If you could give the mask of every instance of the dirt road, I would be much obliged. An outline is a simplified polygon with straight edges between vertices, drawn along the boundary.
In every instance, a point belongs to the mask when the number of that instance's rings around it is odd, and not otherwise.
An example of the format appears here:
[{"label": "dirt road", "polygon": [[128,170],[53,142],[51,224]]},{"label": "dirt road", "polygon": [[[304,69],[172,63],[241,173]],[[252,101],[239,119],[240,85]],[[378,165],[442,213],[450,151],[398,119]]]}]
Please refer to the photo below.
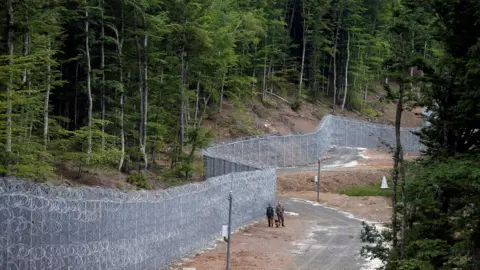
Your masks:
[{"label": "dirt road", "polygon": [[[301,199],[281,197],[280,199],[287,213],[285,228],[268,228],[265,222],[254,225],[237,233],[232,236],[231,269],[236,270],[355,270],[361,269],[366,270],[379,265],[374,261],[367,261],[360,256],[360,250],[363,244],[360,239],[361,227],[361,221],[349,214],[340,212],[317,203]],[[214,250],[203,253],[186,260],[172,269],[178,270],[192,268],[199,270],[217,270],[225,269],[225,258],[226,244],[222,242],[218,242]]]},{"label": "dirt road", "polygon": [[[360,256],[360,249],[365,244],[360,241],[361,225],[361,220],[348,213],[339,210],[347,211],[363,218],[367,218],[371,221],[384,221],[388,219],[390,209],[385,198],[377,197],[349,197],[345,200],[345,195],[329,193],[323,194],[321,199],[322,205],[305,199],[314,199],[314,193],[308,188],[291,190],[297,184],[304,186],[313,185],[310,180],[309,171],[316,171],[316,165],[303,167],[278,169],[277,174],[281,177],[285,176],[286,183],[280,178],[278,199],[283,202],[287,215],[285,228],[269,228],[265,221],[250,226],[232,235],[231,247],[231,270],[292,270],[296,269],[313,270],[372,270],[381,265],[376,261],[368,261]],[[323,180],[332,182],[329,186],[332,190],[350,182],[369,182],[364,179],[372,177],[374,182],[379,180],[384,168],[391,167],[391,158],[385,153],[379,153],[369,150],[353,148],[333,148],[322,162],[323,169],[331,171],[332,177],[325,174]],[[225,269],[226,253],[226,243],[220,240],[213,249],[183,260],[170,269],[180,270],[184,269],[207,270]],[[372,168],[380,169],[380,172],[373,171]],[[296,178],[291,174],[297,174]]]},{"label": "dirt road", "polygon": [[295,251],[296,264],[294,269],[305,270],[309,269],[336,270],[344,269],[348,270],[369,269],[371,262],[367,261],[360,256],[360,249],[364,244],[360,241],[361,225],[360,220],[313,202],[291,198],[283,198],[285,209],[298,213],[304,220],[310,224],[307,237],[299,241],[294,243]]}]

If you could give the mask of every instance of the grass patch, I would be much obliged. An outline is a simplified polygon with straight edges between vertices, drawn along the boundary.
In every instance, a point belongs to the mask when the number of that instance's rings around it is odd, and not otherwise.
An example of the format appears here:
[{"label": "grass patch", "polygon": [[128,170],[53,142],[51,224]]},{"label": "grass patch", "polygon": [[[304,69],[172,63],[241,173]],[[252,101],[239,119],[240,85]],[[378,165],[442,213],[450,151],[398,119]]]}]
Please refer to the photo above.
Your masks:
[{"label": "grass patch", "polygon": [[391,197],[392,193],[392,189],[380,189],[380,185],[367,185],[365,186],[356,186],[350,187],[340,191],[340,194],[343,194],[349,196],[376,196]]},{"label": "grass patch", "polygon": [[[391,180],[387,177],[387,183],[389,187],[388,189],[380,189],[381,185],[381,181],[376,184],[372,185],[362,185],[349,187],[342,190],[338,193],[343,194],[349,196],[374,196],[391,197],[392,195],[392,184]],[[401,194],[400,187],[398,187],[397,190],[397,200],[401,200]]]}]

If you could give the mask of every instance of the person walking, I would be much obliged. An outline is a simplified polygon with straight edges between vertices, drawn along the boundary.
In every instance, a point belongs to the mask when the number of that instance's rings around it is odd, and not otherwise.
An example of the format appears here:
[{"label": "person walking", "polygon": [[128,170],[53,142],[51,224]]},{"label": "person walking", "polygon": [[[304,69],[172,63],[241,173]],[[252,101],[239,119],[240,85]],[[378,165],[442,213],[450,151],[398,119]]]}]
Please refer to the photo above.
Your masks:
[{"label": "person walking", "polygon": [[284,209],[282,205],[278,202],[275,210],[276,210],[277,217],[279,222],[281,223],[282,227],[285,227],[284,222]]},{"label": "person walking", "polygon": [[272,206],[270,205],[272,204],[268,204],[267,211],[266,209],[266,214],[268,222],[268,227],[273,227],[274,210]]}]

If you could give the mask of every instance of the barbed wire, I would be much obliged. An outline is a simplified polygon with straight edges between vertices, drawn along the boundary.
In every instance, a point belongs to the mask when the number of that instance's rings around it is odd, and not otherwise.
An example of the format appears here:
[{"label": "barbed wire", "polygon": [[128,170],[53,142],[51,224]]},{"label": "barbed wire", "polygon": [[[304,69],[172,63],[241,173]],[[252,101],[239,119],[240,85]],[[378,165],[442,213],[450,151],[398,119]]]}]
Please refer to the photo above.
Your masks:
[{"label": "barbed wire", "polygon": [[274,169],[238,173],[212,178],[200,184],[192,184],[161,191],[138,191],[126,192],[110,189],[81,187],[75,188],[28,182],[9,177],[0,179],[0,260],[0,269],[161,269],[179,257],[191,252],[208,247],[219,236],[221,227],[226,222],[228,213],[228,192],[231,188],[235,195],[234,205],[235,211],[232,216],[233,226],[237,228],[262,218],[264,205],[273,202],[276,188]]},{"label": "barbed wire", "polygon": [[[0,269],[160,269],[186,254],[208,247],[220,234],[220,228],[226,222],[228,214],[227,197],[230,190],[234,191],[232,226],[237,228],[263,218],[265,205],[274,201],[276,189],[275,167],[299,166],[313,163],[333,146],[376,148],[383,147],[381,142],[394,143],[394,127],[369,123],[336,116],[328,115],[323,118],[313,133],[301,134],[260,136],[223,143],[203,150],[206,181],[159,191],[132,191],[126,192],[106,188],[54,186],[47,184],[24,181],[10,177],[0,178],[0,258]],[[402,141],[405,151],[416,153],[422,149],[417,137],[411,133],[414,129],[402,129]]]},{"label": "barbed wire", "polygon": [[[298,135],[294,134],[284,135],[268,135],[252,137],[245,140],[238,140],[227,143],[219,144],[203,150],[205,174],[208,177],[222,175],[227,173],[275,167],[290,167],[306,165],[314,163],[330,149],[334,146],[341,147],[356,147],[385,150],[387,145],[395,145],[395,128],[391,126],[355,120],[339,116],[327,115],[321,121],[314,132]],[[412,153],[419,153],[423,148],[417,136],[412,133],[420,128],[401,128],[401,140],[405,152]]]}]

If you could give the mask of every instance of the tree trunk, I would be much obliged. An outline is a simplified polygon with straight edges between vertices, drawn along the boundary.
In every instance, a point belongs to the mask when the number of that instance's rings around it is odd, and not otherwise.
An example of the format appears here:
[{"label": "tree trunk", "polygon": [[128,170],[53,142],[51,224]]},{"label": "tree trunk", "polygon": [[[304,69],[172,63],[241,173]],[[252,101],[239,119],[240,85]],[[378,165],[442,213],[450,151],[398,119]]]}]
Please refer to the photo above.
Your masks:
[{"label": "tree trunk", "polygon": [[185,52],[183,47],[181,54],[181,62],[182,66],[181,71],[181,96],[180,117],[180,143],[179,152],[182,153],[183,151],[183,147],[185,139],[184,136],[185,132],[184,113],[184,106],[185,104],[184,97],[185,77],[186,67],[186,65],[184,57]]},{"label": "tree trunk", "polygon": [[293,0],[293,4],[292,11],[289,21],[288,28],[287,36],[287,40],[288,42],[288,38],[291,33],[292,28],[294,19],[296,4],[296,0]]},{"label": "tree trunk", "polygon": [[308,28],[306,25],[306,20],[305,17],[303,21],[304,27],[303,41],[302,58],[301,63],[301,67],[298,90],[298,94],[297,98],[299,99],[301,96],[302,89],[303,85],[304,67],[305,58],[307,39],[307,34]]},{"label": "tree trunk", "polygon": [[145,146],[143,143],[144,139],[144,135],[145,111],[144,112],[145,107],[144,102],[145,102],[144,95],[144,76],[142,72],[141,49],[138,35],[137,20],[137,15],[135,12],[134,20],[135,42],[136,48],[136,52],[138,75],[139,88],[140,104],[140,112],[139,131],[139,135],[138,139],[139,143],[139,150],[143,157],[145,157]]},{"label": "tree trunk", "polygon": [[[78,90],[76,86],[75,88],[75,92],[74,109],[74,130],[77,130],[78,126]],[[75,73],[75,85],[78,85],[79,69],[80,61],[77,61]]]},{"label": "tree trunk", "polygon": [[266,81],[267,63],[267,47],[268,49],[267,40],[267,30],[266,28],[265,35],[265,48],[264,65],[263,77],[262,88],[262,103],[265,99],[266,93]]},{"label": "tree trunk", "polygon": [[[22,106],[22,114],[21,114],[24,119],[22,127],[24,126],[25,127],[25,131],[22,139],[26,139],[28,135],[28,131],[32,116],[31,115],[28,108],[27,107],[27,111],[25,111],[25,106]],[[24,36],[23,47],[23,56],[26,57],[29,53],[29,45],[30,39],[29,34],[29,30],[27,30],[27,34],[26,32]],[[27,89],[31,90],[31,81],[28,80],[28,69],[26,67],[23,72],[22,81],[22,85],[23,87],[27,87]],[[26,17],[24,19],[26,23],[28,20],[28,16],[24,16]],[[26,86],[27,82],[28,81],[28,86]],[[30,93],[26,95],[30,96]]]},{"label": "tree trunk", "polygon": [[219,113],[221,113],[222,109],[223,99],[225,83],[226,75],[226,71],[225,71],[223,72],[222,73],[222,82],[221,87],[220,100],[219,109]]},{"label": "tree trunk", "polygon": [[148,111],[148,36],[149,35],[145,34],[144,41],[144,87],[143,100],[144,98],[143,107],[144,105],[143,113],[144,111],[143,120],[143,139],[142,144],[143,146],[142,153],[144,160],[144,168],[147,169],[148,167],[148,158],[146,153],[147,139],[147,133]]},{"label": "tree trunk", "polygon": [[342,107],[342,112],[344,109],[347,97],[348,91],[348,72],[350,57],[350,33],[351,32],[347,31],[347,58],[345,66],[345,78],[344,93]]},{"label": "tree trunk", "polygon": [[[320,71],[320,76],[321,74],[319,67],[320,67],[324,64],[323,63],[318,66],[317,66],[319,62],[316,44],[314,42],[314,47],[313,52],[312,54],[314,58],[312,66],[311,76],[313,76],[313,83],[311,88],[310,86],[310,91],[314,91],[313,92],[314,97],[317,97],[318,83],[318,74]],[[323,57],[322,60],[323,62]]]},{"label": "tree trunk", "polygon": [[400,130],[401,124],[401,120],[403,108],[403,101],[404,83],[400,81],[399,97],[397,103],[395,123],[395,129],[396,147],[394,155],[394,165],[392,179],[392,232],[393,236],[392,245],[394,249],[398,246],[397,223],[397,197],[396,199],[398,181],[400,170],[403,155],[403,151],[401,143],[401,135]]},{"label": "tree trunk", "polygon": [[424,49],[423,58],[426,59],[426,58],[427,54],[426,56],[427,50],[427,41],[425,41],[424,44]]},{"label": "tree trunk", "polygon": [[87,159],[86,163],[89,164],[92,152],[92,120],[93,102],[91,86],[91,62],[89,49],[89,19],[88,6],[85,9],[85,36],[86,34],[85,42],[85,46],[87,66],[87,88],[89,105],[88,106],[88,130],[87,155]]},{"label": "tree trunk", "polygon": [[326,93],[327,97],[329,93],[330,81],[331,81],[330,79],[330,75],[332,64],[332,59],[334,58],[330,57],[329,64],[328,72],[329,72],[327,79]]},{"label": "tree trunk", "polygon": [[[24,36],[23,49],[23,56],[27,56],[29,53],[29,42],[30,40],[29,35],[27,32]],[[24,85],[27,83],[28,77],[28,71],[26,67],[23,72],[22,81],[22,85]],[[25,17],[25,21],[27,21],[29,17]],[[30,90],[31,90],[29,86],[28,88]]]},{"label": "tree trunk", "polygon": [[[271,55],[269,62],[269,66],[268,77],[270,78],[270,82],[269,86],[270,88],[269,92],[272,93],[273,93],[273,86],[274,88],[273,77],[274,72],[273,63],[273,58]],[[268,87],[267,88],[268,90]]]},{"label": "tree trunk", "polygon": [[121,29],[122,37],[120,40],[120,35],[117,29],[115,29],[117,50],[119,69],[119,80],[121,89],[120,98],[120,129],[121,151],[121,155],[118,170],[121,171],[125,158],[125,143],[124,120],[124,100],[123,77],[123,63],[122,59],[123,55],[122,52],[123,48],[124,24],[123,7],[123,3],[120,4],[121,14]]},{"label": "tree trunk", "polygon": [[257,49],[257,44],[255,44],[254,51],[253,65],[252,80],[251,91],[253,92],[255,85],[256,84],[252,81],[255,79],[256,75],[256,65]]},{"label": "tree trunk", "polygon": [[106,111],[105,105],[106,107],[105,100],[105,45],[104,47],[105,41],[105,37],[104,14],[104,10],[103,12],[104,5],[104,1],[102,0],[100,9],[101,11],[101,38],[100,36],[101,42],[101,60],[100,67],[102,75],[101,82],[101,112],[102,126],[101,128],[102,132],[101,143],[101,147],[102,151],[104,151],[106,142],[105,141],[105,109]]},{"label": "tree trunk", "polygon": [[368,85],[366,82],[365,86],[364,95],[364,100],[362,108],[362,112],[366,111],[365,110],[366,105],[368,100]]},{"label": "tree trunk", "polygon": [[[44,118],[43,141],[43,145],[45,151],[47,149],[48,139],[49,119],[49,99],[51,88],[51,65],[49,60],[47,63],[47,84],[45,96],[44,101]],[[51,49],[51,42],[49,38],[48,45],[48,51],[50,57]]]},{"label": "tree trunk", "polygon": [[[402,212],[401,237],[402,235],[401,242],[401,259],[405,259],[405,233],[407,224],[408,210],[406,200],[406,179],[405,175],[404,156],[403,147],[401,144],[400,146],[399,161],[400,177],[401,181],[402,207],[403,211]],[[403,110],[403,105],[401,105],[402,107],[402,112]],[[401,93],[401,96],[403,96],[403,93]],[[397,138],[397,144],[399,140]]]},{"label": "tree trunk", "polygon": [[337,47],[337,43],[339,31],[340,18],[339,20],[338,18],[337,23],[336,30],[334,40],[334,44],[333,57],[332,62],[333,60],[333,74],[334,72],[333,85],[334,90],[333,97],[333,112],[335,112],[336,101],[337,91],[337,76],[336,61]]},{"label": "tree trunk", "polygon": [[196,93],[195,105],[194,122],[194,128],[201,125],[202,124],[198,122],[198,118],[199,104],[200,84],[200,81],[201,73],[199,73],[199,77],[197,82]]},{"label": "tree trunk", "polygon": [[[7,108],[6,112],[7,116],[6,127],[7,139],[6,137],[5,152],[11,152],[12,148],[12,94],[13,90],[10,88],[13,83],[13,76],[10,71],[9,80],[9,84],[6,89],[7,89]],[[13,65],[14,47],[14,13],[13,9],[12,0],[7,0],[6,6],[7,10],[7,22],[8,32],[7,43],[9,58],[8,63],[9,67]]]}]

